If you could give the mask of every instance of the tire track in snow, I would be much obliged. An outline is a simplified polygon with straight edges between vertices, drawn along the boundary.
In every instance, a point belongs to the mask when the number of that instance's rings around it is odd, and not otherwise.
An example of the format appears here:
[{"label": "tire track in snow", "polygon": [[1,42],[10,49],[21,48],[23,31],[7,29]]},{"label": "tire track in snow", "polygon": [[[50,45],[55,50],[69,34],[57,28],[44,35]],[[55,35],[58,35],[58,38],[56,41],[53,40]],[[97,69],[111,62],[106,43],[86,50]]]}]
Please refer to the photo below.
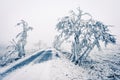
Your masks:
[{"label": "tire track in snow", "polygon": [[29,58],[15,65],[7,70],[0,74],[3,78],[4,77],[15,70],[24,66],[30,63],[38,57],[46,51],[42,51],[40,52],[36,53],[38,54],[33,55]]},{"label": "tire track in snow", "polygon": [[35,63],[39,63],[53,59],[52,58],[52,51],[50,50],[47,51],[43,53],[45,54],[43,54],[37,58],[34,62]]}]

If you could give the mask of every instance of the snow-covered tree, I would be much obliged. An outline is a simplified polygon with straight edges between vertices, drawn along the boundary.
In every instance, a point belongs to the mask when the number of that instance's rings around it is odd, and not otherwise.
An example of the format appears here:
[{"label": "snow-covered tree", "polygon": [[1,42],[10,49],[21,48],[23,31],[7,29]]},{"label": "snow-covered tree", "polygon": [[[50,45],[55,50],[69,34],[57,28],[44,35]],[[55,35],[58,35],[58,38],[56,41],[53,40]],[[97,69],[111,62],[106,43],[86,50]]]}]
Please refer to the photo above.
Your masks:
[{"label": "snow-covered tree", "polygon": [[25,56],[25,46],[27,42],[27,33],[28,31],[34,29],[31,27],[29,27],[27,22],[23,20],[21,20],[18,24],[17,22],[17,26],[21,26],[22,27],[22,31],[18,34],[17,35],[15,39],[11,39],[13,40],[9,42],[12,43],[8,46],[7,46],[6,50],[5,55],[2,56],[0,63],[1,66],[7,65],[8,63],[13,62],[13,61],[18,59],[24,56]]},{"label": "snow-covered tree", "polygon": [[80,65],[85,59],[86,61],[86,58],[94,47],[96,46],[100,49],[101,48],[100,43],[100,41],[103,41],[105,43],[105,47],[108,43],[116,43],[116,41],[115,37],[111,34],[109,32],[109,28],[108,30],[109,25],[106,25],[99,21],[92,19],[92,17],[89,13],[85,13],[78,8],[76,13],[73,11],[70,12],[72,13],[68,16],[66,16],[59,20],[59,22],[57,24],[56,28],[59,33],[60,31],[60,34],[56,36],[56,38],[54,42],[54,46],[56,49],[60,49],[59,48],[63,42],[67,40],[72,36],[73,36],[72,44],[71,48],[71,53],[72,53],[70,57],[71,61],[75,63],[75,64],[79,64]]},{"label": "snow-covered tree", "polygon": [[27,33],[28,31],[34,29],[31,27],[29,27],[27,22],[23,20],[21,20],[18,24],[17,22],[17,26],[19,26],[23,28],[22,32],[21,32],[15,37],[19,39],[18,40],[16,43],[18,51],[19,52],[18,55],[20,58],[24,56],[25,56],[25,46],[27,42]]}]

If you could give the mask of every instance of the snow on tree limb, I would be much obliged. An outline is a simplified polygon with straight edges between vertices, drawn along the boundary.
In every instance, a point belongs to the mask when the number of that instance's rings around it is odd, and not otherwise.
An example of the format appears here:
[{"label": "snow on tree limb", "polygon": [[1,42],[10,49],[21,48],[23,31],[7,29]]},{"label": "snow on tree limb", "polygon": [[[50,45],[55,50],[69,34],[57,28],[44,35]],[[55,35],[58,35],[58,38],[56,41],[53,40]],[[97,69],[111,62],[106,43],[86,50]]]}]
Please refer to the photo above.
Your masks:
[{"label": "snow on tree limb", "polygon": [[[77,12],[71,11],[71,15],[66,16],[59,20],[59,21],[56,26],[57,31],[61,33],[58,36],[57,34],[57,39],[56,39],[54,45],[58,45],[59,43],[59,46],[55,46],[55,48],[56,48],[60,47],[63,42],[70,38],[70,36],[73,36],[72,46],[70,47],[72,47],[71,52],[72,54],[70,59],[74,62],[78,64],[82,64],[80,63],[85,60],[88,55],[95,46],[97,46],[97,48],[101,49],[100,42],[98,41],[103,41],[105,45],[105,47],[108,43],[112,43],[115,44],[116,42],[116,41],[115,37],[111,34],[109,32],[108,26],[109,28],[109,26],[102,23],[102,22],[92,19],[92,16],[88,13],[83,13],[83,11],[81,11],[78,7],[78,14]],[[89,18],[87,20],[82,17],[86,16],[87,15]]]},{"label": "snow on tree limb", "polygon": [[[13,60],[21,58],[25,56],[25,48],[27,41],[27,33],[28,31],[34,29],[31,27],[29,27],[27,22],[23,20],[21,20],[18,24],[17,22],[17,26],[21,26],[23,28],[22,32],[18,33],[15,38],[16,39],[11,39],[13,40],[9,42],[11,43],[7,48],[6,47],[7,51],[3,57],[2,62],[2,64],[0,64],[1,65],[3,65],[3,66],[8,64],[8,63],[13,61]],[[11,55],[16,55],[17,53],[17,58],[13,57],[15,58],[11,57]]]}]

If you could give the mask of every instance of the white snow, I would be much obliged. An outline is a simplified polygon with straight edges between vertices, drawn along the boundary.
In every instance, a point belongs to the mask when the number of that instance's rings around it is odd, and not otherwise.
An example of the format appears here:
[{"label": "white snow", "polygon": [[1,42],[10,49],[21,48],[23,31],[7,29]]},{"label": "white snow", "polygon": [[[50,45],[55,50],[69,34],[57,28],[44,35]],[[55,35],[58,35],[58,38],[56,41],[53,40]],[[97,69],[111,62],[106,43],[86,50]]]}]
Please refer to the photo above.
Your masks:
[{"label": "white snow", "polygon": [[0,67],[0,73],[1,73],[8,69],[21,62],[29,58],[33,55],[37,54],[37,53],[42,51],[43,49],[40,50],[35,52],[35,53],[28,55],[25,57],[13,63],[8,66],[2,67]]},{"label": "white snow", "polygon": [[49,80],[50,76],[49,78],[50,70],[50,65],[51,67],[49,60],[47,63],[35,64],[36,65],[31,64],[26,66],[25,67],[14,72],[8,76],[3,79],[5,80]]},{"label": "white snow", "polygon": [[75,64],[71,63],[66,59],[67,60],[63,59],[65,60],[61,59],[55,59],[53,60],[52,60],[38,64],[34,64],[32,63],[28,65],[23,68],[17,70],[13,72],[9,75],[4,78],[4,80],[69,80],[73,79],[76,80],[86,80],[84,79],[88,77],[84,77],[86,76],[85,70],[84,69],[74,65]]},{"label": "white snow", "polygon": [[[51,60],[45,61],[41,63],[34,63],[35,60],[29,64],[24,66],[24,67],[17,69],[6,76],[1,80],[120,80],[120,49],[119,45],[117,45],[115,46],[106,48],[105,50],[104,47],[102,51],[93,50],[90,55],[91,58],[89,59],[93,61],[91,64],[87,63],[82,66],[75,65],[67,59],[61,55],[61,57],[59,58],[55,58],[55,54],[54,57],[53,55]],[[52,50],[52,54],[56,52],[55,50]]]}]

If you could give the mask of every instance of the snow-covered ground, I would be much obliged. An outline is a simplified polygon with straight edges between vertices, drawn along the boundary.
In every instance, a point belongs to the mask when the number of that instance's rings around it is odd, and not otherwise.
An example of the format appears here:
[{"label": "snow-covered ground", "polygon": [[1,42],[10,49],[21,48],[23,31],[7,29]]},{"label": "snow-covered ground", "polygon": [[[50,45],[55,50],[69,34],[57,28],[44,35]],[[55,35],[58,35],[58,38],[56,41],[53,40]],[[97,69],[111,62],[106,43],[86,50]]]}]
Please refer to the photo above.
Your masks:
[{"label": "snow-covered ground", "polygon": [[55,58],[51,60],[49,60],[49,61],[38,64],[39,63],[35,63],[35,61],[26,66],[22,68],[12,72],[12,73],[8,75],[4,78],[2,79],[5,80],[72,80],[70,79],[76,80],[74,79],[81,80],[85,80],[87,79],[85,71],[83,68],[76,66],[72,63],[70,63],[67,59]]},{"label": "snow-covered ground", "polygon": [[85,63],[81,66],[75,65],[67,59],[64,57],[62,57],[61,53],[59,53],[52,49],[50,50],[44,50],[36,53],[26,58],[22,58],[24,59],[20,61],[15,64],[16,63],[11,64],[13,65],[6,68],[1,68],[0,72],[1,76],[1,78],[0,80],[120,80],[120,45],[115,45],[117,46],[112,46],[104,49],[101,51],[93,50],[90,55],[90,58],[88,58],[88,62]]}]

